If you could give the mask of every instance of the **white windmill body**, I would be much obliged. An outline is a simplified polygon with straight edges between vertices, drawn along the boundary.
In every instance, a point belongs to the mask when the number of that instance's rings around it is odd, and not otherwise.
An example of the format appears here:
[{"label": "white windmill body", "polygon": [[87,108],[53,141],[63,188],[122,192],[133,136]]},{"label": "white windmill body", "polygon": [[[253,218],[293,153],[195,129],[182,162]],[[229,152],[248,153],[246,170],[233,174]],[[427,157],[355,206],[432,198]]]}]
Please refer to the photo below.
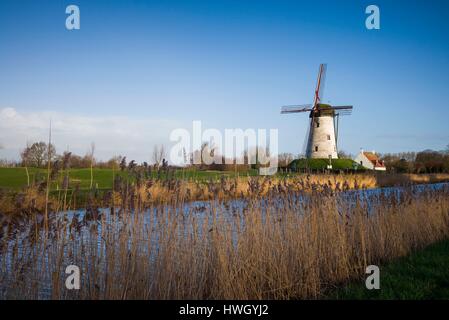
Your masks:
[{"label": "white windmill body", "polygon": [[337,144],[338,134],[338,124],[339,116],[349,114],[352,110],[352,106],[333,106],[321,103],[321,99],[323,94],[326,69],[326,64],[321,64],[319,70],[317,84],[314,97],[314,104],[305,105],[283,106],[280,113],[291,113],[310,112],[309,116],[310,120],[306,145],[305,154],[307,158],[334,159],[338,158]]},{"label": "white windmill body", "polygon": [[313,121],[310,126],[309,135],[306,150],[306,158],[329,158],[336,159],[338,158],[337,151],[336,136],[334,122],[334,116],[330,114],[325,114],[321,115],[312,117]]}]

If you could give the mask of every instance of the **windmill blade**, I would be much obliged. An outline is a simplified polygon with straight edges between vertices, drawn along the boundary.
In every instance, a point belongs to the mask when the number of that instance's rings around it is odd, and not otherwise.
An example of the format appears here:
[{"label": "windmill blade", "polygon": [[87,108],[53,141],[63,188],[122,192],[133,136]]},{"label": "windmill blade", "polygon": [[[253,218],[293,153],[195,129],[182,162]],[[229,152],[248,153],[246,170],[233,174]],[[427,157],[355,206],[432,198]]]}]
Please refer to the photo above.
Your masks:
[{"label": "windmill blade", "polygon": [[306,158],[309,153],[310,153],[311,145],[311,135],[310,137],[311,132],[311,128],[313,125],[313,117],[311,117],[308,124],[303,146],[302,151],[302,153]]},{"label": "windmill blade", "polygon": [[336,115],[344,116],[351,115],[353,107],[351,106],[332,106],[330,109],[334,110]]},{"label": "windmill blade", "polygon": [[316,89],[315,88],[314,106],[319,103],[320,103],[324,94],[324,85],[326,76],[327,64],[320,64],[317,82]]},{"label": "windmill blade", "polygon": [[335,115],[344,116],[351,115],[352,113],[352,111],[350,110],[339,110],[341,111],[337,111],[336,110]]},{"label": "windmill blade", "polygon": [[338,110],[352,110],[353,108],[353,106],[331,106],[331,109]]},{"label": "windmill blade", "polygon": [[292,105],[282,106],[281,109],[281,114],[290,113],[298,113],[303,112],[312,111],[312,105],[310,104],[306,104],[304,105]]}]

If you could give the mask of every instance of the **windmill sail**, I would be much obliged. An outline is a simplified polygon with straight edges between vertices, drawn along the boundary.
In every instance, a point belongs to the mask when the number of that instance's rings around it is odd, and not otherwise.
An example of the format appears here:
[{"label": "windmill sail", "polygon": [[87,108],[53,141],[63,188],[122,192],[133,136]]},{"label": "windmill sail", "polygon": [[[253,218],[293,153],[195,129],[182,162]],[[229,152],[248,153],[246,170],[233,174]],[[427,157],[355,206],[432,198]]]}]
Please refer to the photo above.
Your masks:
[{"label": "windmill sail", "polygon": [[324,85],[326,76],[327,64],[320,64],[316,87],[315,92],[314,102],[313,106],[315,107],[318,103],[320,103],[324,93]]},{"label": "windmill sail", "polygon": [[306,104],[302,105],[294,105],[282,106],[281,109],[281,113],[295,113],[311,111],[312,109],[312,105],[310,104]]},{"label": "windmill sail", "polygon": [[307,128],[307,132],[305,138],[303,146],[303,153],[307,158],[309,154],[310,154],[312,146],[311,139],[311,129],[313,126],[313,117],[310,117],[309,122],[309,124]]}]

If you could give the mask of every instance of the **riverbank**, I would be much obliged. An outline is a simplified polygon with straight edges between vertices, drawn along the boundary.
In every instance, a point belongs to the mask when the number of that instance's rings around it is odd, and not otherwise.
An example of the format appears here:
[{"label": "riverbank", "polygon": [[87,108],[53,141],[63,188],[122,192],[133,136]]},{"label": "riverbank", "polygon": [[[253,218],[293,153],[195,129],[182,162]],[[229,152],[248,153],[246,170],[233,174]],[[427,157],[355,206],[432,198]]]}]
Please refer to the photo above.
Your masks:
[{"label": "riverbank", "polygon": [[336,290],[326,297],[332,299],[347,299],[356,300],[379,299],[393,300],[400,299],[422,300],[435,299],[449,299],[449,238],[440,242],[431,245],[421,250],[415,251],[405,257],[399,258],[390,263],[380,266],[380,290],[367,290],[365,284],[366,275],[358,280]]},{"label": "riverbank", "polygon": [[[125,207],[129,205],[130,199],[134,199],[133,207],[137,205],[145,207],[156,204],[198,201],[242,199],[301,191],[307,192],[332,190],[337,192],[358,189],[370,189],[382,187],[403,186],[414,184],[423,184],[444,182],[449,181],[449,174],[426,174],[422,175],[410,174],[362,173],[353,174],[279,174],[272,176],[229,176],[224,172],[212,172],[204,171],[185,173],[174,173],[169,177],[165,172],[153,177],[135,177],[126,172],[114,172],[108,169],[95,169],[93,187],[89,189],[90,173],[88,169],[71,170],[71,177],[65,187],[60,184],[62,177],[54,179],[50,186],[48,205],[49,211],[60,211],[104,207]],[[19,182],[13,179],[19,174],[24,175],[23,168],[0,168],[0,180],[4,186],[8,178],[9,183],[17,187],[0,189],[0,213],[7,214],[34,212],[44,212],[46,205],[46,182],[35,183],[28,187],[17,188]],[[34,179],[38,176],[44,177],[42,169],[38,169],[42,171],[31,173]]]}]

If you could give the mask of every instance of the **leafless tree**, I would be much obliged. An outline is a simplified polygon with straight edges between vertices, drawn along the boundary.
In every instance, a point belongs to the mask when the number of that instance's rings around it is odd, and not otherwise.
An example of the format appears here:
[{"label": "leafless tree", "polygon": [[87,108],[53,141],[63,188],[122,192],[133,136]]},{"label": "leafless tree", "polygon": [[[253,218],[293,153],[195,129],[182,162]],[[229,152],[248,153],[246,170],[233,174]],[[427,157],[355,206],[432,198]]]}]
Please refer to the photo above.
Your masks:
[{"label": "leafless tree", "polygon": [[119,156],[114,156],[110,159],[107,162],[107,167],[112,169],[114,170],[118,170],[120,166],[120,163],[122,159],[122,156],[118,155]]},{"label": "leafless tree", "polygon": [[31,145],[32,146],[28,145],[21,153],[22,161],[25,166],[25,161],[27,166],[42,167],[48,157],[50,161],[54,159],[56,155],[55,147],[51,144],[48,145],[44,142],[36,142]]},{"label": "leafless tree", "polygon": [[343,159],[352,159],[353,157],[353,155],[344,151],[345,150],[339,150],[338,153],[338,158]]},{"label": "leafless tree", "polygon": [[279,167],[287,167],[290,163],[290,162],[294,160],[294,155],[291,153],[280,153],[278,156],[278,163]]},{"label": "leafless tree", "polygon": [[156,167],[158,167],[162,164],[162,160],[165,158],[166,154],[165,148],[162,144],[158,147],[156,144],[154,147],[152,157],[153,163],[154,163]]}]

